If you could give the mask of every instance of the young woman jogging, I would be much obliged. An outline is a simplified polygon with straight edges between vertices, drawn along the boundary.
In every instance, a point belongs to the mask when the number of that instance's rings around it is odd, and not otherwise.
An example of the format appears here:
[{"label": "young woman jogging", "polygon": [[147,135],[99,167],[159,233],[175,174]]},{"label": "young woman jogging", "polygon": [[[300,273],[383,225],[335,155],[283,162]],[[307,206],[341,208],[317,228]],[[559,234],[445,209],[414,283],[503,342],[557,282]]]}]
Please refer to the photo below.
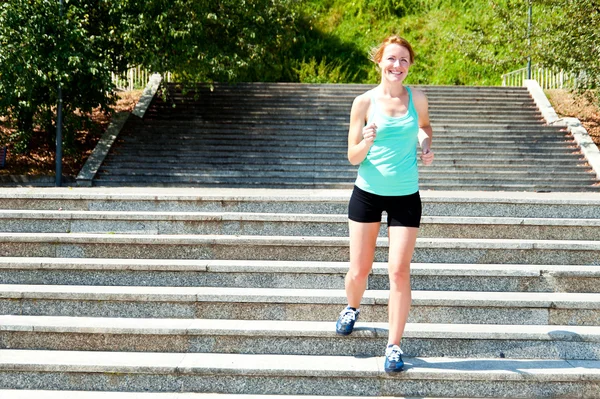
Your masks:
[{"label": "young woman jogging", "polygon": [[411,305],[410,265],[414,250],[421,217],[421,201],[419,193],[417,161],[418,144],[423,165],[431,165],[434,156],[431,150],[432,130],[430,125],[427,98],[421,90],[408,88],[403,83],[414,60],[414,53],[410,44],[403,38],[396,36],[389,36],[372,52],[372,59],[381,71],[381,80],[378,86],[356,97],[351,108],[348,142],[348,159],[354,165],[359,165],[358,174],[349,204],[350,267],[345,280],[348,305],[340,314],[335,331],[341,335],[350,335],[360,312],[360,304],[374,260],[375,249],[383,211],[387,212],[389,250],[388,263],[390,289],[388,306],[389,320],[389,338],[385,353],[385,372],[402,371],[403,364],[400,343]]}]

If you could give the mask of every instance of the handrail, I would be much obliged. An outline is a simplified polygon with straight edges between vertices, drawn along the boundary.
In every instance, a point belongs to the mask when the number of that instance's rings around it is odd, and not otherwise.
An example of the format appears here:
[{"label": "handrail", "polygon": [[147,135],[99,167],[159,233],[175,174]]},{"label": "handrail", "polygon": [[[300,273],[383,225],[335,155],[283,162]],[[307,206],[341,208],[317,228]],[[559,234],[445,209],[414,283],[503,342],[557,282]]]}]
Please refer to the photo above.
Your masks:
[{"label": "handrail", "polygon": [[[111,73],[112,84],[113,83],[117,89],[122,90],[130,91],[136,89],[141,89],[145,88],[149,81],[152,73],[139,67],[130,68],[124,75],[118,75],[114,73]],[[170,82],[172,78],[172,73],[166,73],[164,79],[165,82]]]},{"label": "handrail", "polygon": [[[560,89],[573,87],[577,84],[575,75],[564,71],[541,66],[537,64],[532,66],[531,71],[531,79],[536,80],[543,89]],[[526,79],[528,79],[528,68],[522,68],[502,75],[502,86],[523,86]]]}]

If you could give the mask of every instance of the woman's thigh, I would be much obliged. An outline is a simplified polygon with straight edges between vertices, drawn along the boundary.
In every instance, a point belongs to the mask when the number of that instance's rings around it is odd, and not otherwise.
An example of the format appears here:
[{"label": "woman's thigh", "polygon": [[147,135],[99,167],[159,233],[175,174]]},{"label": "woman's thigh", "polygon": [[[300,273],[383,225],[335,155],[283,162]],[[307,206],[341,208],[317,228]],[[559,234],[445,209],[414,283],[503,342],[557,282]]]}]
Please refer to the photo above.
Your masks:
[{"label": "woman's thigh", "polygon": [[411,262],[416,244],[418,232],[418,228],[413,227],[391,226],[388,229],[388,239],[389,245],[388,266],[390,274],[399,272],[404,273],[409,272]]}]

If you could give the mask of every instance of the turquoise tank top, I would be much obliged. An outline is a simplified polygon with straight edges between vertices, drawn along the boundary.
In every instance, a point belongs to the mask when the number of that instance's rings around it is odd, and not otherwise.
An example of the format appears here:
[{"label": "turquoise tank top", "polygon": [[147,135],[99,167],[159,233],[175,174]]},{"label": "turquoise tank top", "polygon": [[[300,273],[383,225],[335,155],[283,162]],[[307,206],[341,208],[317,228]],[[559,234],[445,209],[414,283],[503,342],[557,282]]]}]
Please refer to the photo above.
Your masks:
[{"label": "turquoise tank top", "polygon": [[383,196],[396,196],[413,194],[419,190],[417,159],[417,150],[419,126],[417,113],[413,103],[411,89],[406,87],[409,97],[408,111],[403,116],[391,117],[384,113],[379,108],[371,91],[372,112],[368,119],[367,126],[374,122],[377,127],[376,138],[367,155],[360,165],[355,185],[364,191]]}]

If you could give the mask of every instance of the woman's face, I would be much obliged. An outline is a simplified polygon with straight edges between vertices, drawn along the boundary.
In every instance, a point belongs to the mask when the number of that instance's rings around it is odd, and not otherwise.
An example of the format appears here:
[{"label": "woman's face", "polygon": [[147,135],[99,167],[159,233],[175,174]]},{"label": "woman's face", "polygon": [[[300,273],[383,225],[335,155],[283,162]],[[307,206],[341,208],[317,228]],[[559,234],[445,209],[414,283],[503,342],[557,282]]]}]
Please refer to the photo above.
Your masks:
[{"label": "woman's face", "polygon": [[411,63],[410,53],[407,48],[395,43],[393,43],[386,46],[383,52],[382,58],[379,65],[382,75],[382,79],[385,79],[391,82],[402,82],[408,73]]}]

